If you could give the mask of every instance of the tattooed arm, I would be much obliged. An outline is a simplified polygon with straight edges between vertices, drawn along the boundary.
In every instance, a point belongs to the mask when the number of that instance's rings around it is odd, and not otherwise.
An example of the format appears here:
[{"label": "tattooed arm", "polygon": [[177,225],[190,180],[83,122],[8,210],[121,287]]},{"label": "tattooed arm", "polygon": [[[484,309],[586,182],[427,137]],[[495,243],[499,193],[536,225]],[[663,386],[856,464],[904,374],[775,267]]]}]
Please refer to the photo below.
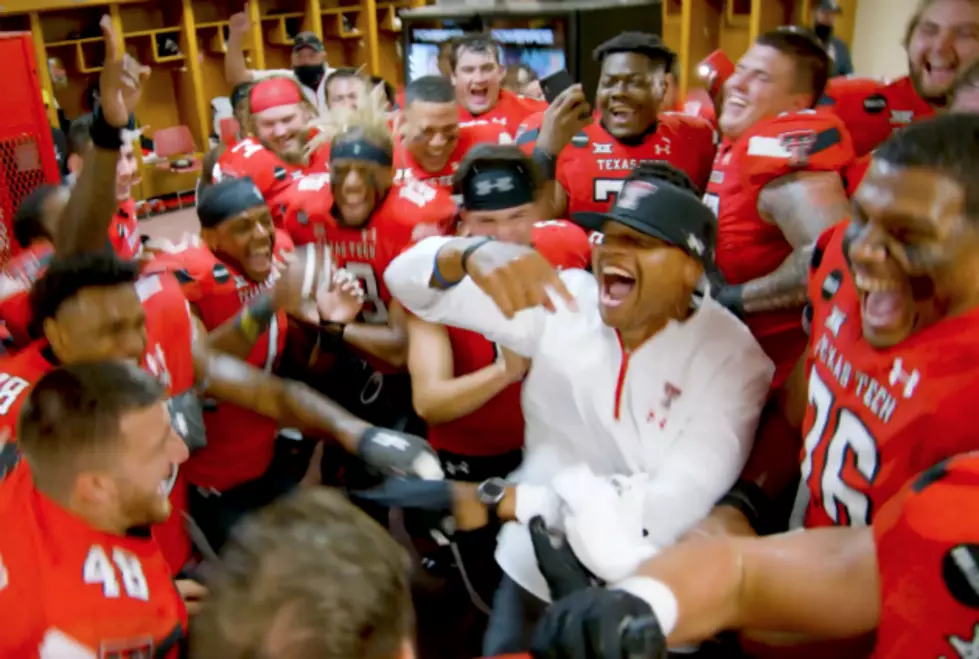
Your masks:
[{"label": "tattooed arm", "polygon": [[801,172],[776,179],[763,188],[758,198],[758,208],[763,218],[777,225],[794,250],[772,273],[744,283],[740,287],[742,307],[746,313],[753,313],[802,307],[806,299],[806,280],[812,244],[824,230],[845,219],[849,213],[849,203],[841,177],[836,172]]}]

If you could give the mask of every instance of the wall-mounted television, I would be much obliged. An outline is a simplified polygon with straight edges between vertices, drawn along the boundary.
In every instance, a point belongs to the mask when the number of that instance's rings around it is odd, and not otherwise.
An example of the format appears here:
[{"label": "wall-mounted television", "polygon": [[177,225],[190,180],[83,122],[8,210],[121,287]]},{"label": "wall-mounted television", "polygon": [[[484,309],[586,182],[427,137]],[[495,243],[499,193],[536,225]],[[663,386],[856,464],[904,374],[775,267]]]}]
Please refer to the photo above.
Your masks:
[{"label": "wall-mounted television", "polygon": [[528,64],[541,78],[564,68],[585,85],[586,93],[591,94],[597,84],[598,68],[591,58],[592,50],[602,42],[624,31],[631,30],[661,34],[662,7],[658,0],[626,0],[611,4],[607,2],[565,0],[561,2],[481,8],[432,6],[408,10],[401,13],[404,43],[405,79],[407,83],[420,76],[439,74],[438,58],[441,45],[453,37],[472,32],[487,32],[500,44],[503,65]]}]

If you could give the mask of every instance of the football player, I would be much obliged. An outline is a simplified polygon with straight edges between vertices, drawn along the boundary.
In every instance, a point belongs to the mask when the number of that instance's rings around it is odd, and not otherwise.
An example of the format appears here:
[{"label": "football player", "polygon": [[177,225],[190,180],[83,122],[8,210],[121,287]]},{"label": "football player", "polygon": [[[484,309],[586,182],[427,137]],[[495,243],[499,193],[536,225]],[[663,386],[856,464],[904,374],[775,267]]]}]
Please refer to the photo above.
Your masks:
[{"label": "football player", "polygon": [[228,141],[218,145],[207,153],[202,160],[201,173],[196,190],[196,196],[198,200],[208,186],[214,183],[214,169],[221,155],[229,148],[233,148],[239,141],[245,137],[245,119],[248,113],[248,98],[252,82],[246,82],[235,85],[229,97],[235,119],[238,123],[238,134]]},{"label": "football player", "polygon": [[530,115],[545,110],[545,101],[519,96],[501,87],[504,70],[500,62],[500,47],[489,36],[482,34],[469,34],[452,41],[449,63],[451,70],[451,78],[459,108],[459,119],[463,126],[472,125],[490,126],[502,134],[513,137],[521,123]]},{"label": "football player", "polygon": [[414,239],[445,231],[455,218],[456,206],[448,192],[417,180],[394,184],[393,142],[380,91],[376,88],[369,99],[364,99],[356,112],[343,109],[332,110],[319,127],[322,140],[330,140],[330,177],[308,177],[295,187],[284,225],[296,244],[327,243],[335,260],[359,280],[364,291],[364,308],[357,323],[328,323],[331,339],[321,345],[325,351],[339,354],[330,380],[337,384],[328,394],[364,417],[386,427],[399,426],[413,419],[408,375],[403,372],[407,359],[407,339],[404,327],[404,311],[391,297],[382,277],[389,263]]},{"label": "football player", "polygon": [[824,233],[814,250],[809,281],[811,346],[792,374],[774,412],[764,424],[740,486],[719,505],[701,528],[707,532],[748,533],[763,522],[770,498],[786,488],[801,471],[805,493],[804,520],[806,527],[867,525],[910,476],[949,456],[977,448],[971,420],[972,384],[975,380],[976,345],[970,329],[977,313],[978,283],[970,274],[977,265],[979,211],[973,173],[979,165],[979,117],[969,114],[950,114],[915,123],[876,149],[864,183],[853,198],[853,219]]},{"label": "football player", "polygon": [[324,91],[327,108],[339,108],[356,109],[358,101],[367,92],[367,82],[358,68],[342,67],[333,70],[327,76],[324,83]]},{"label": "football player", "polygon": [[[439,453],[444,469],[456,479],[475,482],[511,473],[522,461],[523,417],[520,408],[520,383],[528,367],[527,360],[499,347],[475,332],[426,322],[416,317],[408,317],[409,369],[412,379],[415,409],[429,425],[429,442]],[[455,177],[455,192],[463,198],[458,233],[465,236],[483,236],[536,247],[557,269],[590,267],[590,248],[587,236],[581,228],[564,221],[542,221],[540,201],[541,181],[530,159],[516,146],[479,145],[467,154]]]},{"label": "football player", "polygon": [[[871,527],[830,528],[758,538],[711,538],[665,549],[631,577],[609,589],[584,587],[553,605],[535,631],[531,651],[535,658],[572,659],[600,656],[641,656],[659,659],[667,657],[667,648],[705,640],[722,630],[763,629],[830,639],[876,634],[871,659],[902,659],[906,657],[969,657],[979,641],[974,617],[978,600],[973,578],[979,535],[975,504],[979,504],[979,453],[967,453],[948,459],[909,481],[900,494],[882,508]],[[551,538],[539,530],[534,540],[543,571],[565,574],[575,558],[549,549]],[[579,581],[587,585],[587,576],[579,574]]]},{"label": "football player", "polygon": [[657,36],[627,31],[600,45],[593,54],[602,67],[596,95],[597,110],[593,122],[580,85],[576,85],[562,93],[542,115],[529,118],[518,134],[517,143],[528,152],[532,151],[546,178],[557,179],[548,217],[563,218],[577,212],[604,212],[608,209],[629,173],[642,162],[663,160],[685,172],[698,190],[703,190],[708,178],[714,153],[714,131],[706,121],[683,114],[661,111],[662,98],[666,90],[665,78],[676,56]]},{"label": "football player", "polygon": [[187,458],[187,447],[172,427],[165,400],[165,387],[150,374],[127,362],[99,361],[54,369],[38,381],[25,403],[19,423],[19,446],[26,460],[0,481],[0,517],[9,531],[0,535],[0,611],[6,623],[0,631],[0,656],[30,659],[57,657],[137,656],[178,657],[187,629],[187,612],[166,560],[146,528],[167,520],[172,514],[167,492],[177,466]]},{"label": "football player", "polygon": [[440,76],[424,76],[409,83],[406,88],[405,107],[400,116],[399,134],[396,138],[394,154],[394,165],[396,169],[396,183],[415,180],[451,190],[453,176],[463,158],[474,145],[482,143],[495,143],[499,141],[499,132],[492,127],[478,124],[460,128],[454,89],[448,79]]},{"label": "football player", "polygon": [[213,179],[249,177],[263,194],[277,227],[281,226],[284,208],[295,181],[311,170],[310,160],[307,156],[307,118],[303,105],[303,97],[296,81],[285,77],[270,77],[255,83],[250,88],[244,128],[248,136],[222,154],[213,170]]},{"label": "football player", "polygon": [[805,274],[813,241],[828,227],[846,218],[849,211],[847,195],[840,172],[854,159],[848,133],[836,116],[816,114],[811,108],[823,93],[829,64],[825,49],[809,34],[796,28],[781,28],[761,35],[739,62],[733,75],[726,81],[719,123],[723,135],[704,200],[718,217],[717,265],[725,282],[715,282],[714,297],[743,318],[778,368],[773,386],[779,387],[804,349],[806,338],[800,324],[800,312],[805,303]]},{"label": "football player", "polygon": [[[292,242],[284,232],[273,228],[271,216],[259,191],[249,179],[229,179],[211,186],[198,204],[202,245],[158,257],[149,265],[149,272],[168,270],[175,275],[195,314],[212,334],[249,304],[251,313],[262,315],[261,305],[274,305],[273,296],[265,295],[281,275],[287,256],[292,250]],[[273,467],[278,427],[276,420],[231,403],[216,403],[204,416],[208,445],[195,452],[185,468],[187,479],[193,486],[190,497],[192,515],[216,549],[224,544],[223,524],[215,524],[212,520],[230,517],[263,506],[296,483],[287,470]],[[223,350],[247,360],[250,364],[270,372],[278,369],[291,330],[284,310],[277,311],[263,332],[237,333],[239,341],[222,343]],[[360,310],[357,283],[336,273],[336,290],[326,295],[343,296],[347,309],[345,315],[323,319],[337,323],[352,320]],[[348,297],[341,292],[349,288],[353,292]]]},{"label": "football player", "polygon": [[869,153],[894,131],[946,107],[948,94],[952,89],[958,74],[979,58],[979,3],[974,0],[921,0],[908,25],[903,42],[908,58],[909,75],[890,82],[855,78],[837,78],[829,82],[822,105],[842,118],[853,137],[855,152],[859,156]]}]

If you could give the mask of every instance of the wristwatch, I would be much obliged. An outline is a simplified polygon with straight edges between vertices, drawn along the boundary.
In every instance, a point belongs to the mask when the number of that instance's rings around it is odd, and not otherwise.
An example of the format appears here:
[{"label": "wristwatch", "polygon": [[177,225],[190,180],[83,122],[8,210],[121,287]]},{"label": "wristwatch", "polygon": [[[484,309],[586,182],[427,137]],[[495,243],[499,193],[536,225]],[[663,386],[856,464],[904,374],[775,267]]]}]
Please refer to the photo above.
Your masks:
[{"label": "wristwatch", "polygon": [[498,507],[505,495],[508,484],[503,478],[496,477],[492,477],[479,484],[477,488],[477,500],[486,507],[490,525],[500,525],[500,520]]}]

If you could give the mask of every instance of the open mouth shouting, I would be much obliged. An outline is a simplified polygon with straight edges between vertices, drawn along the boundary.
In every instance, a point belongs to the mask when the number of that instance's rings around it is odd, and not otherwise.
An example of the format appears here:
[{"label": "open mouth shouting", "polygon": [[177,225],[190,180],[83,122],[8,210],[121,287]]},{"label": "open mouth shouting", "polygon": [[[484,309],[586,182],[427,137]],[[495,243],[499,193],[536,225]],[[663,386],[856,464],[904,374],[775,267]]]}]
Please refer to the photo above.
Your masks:
[{"label": "open mouth shouting", "polygon": [[158,493],[162,498],[167,499],[172,491],[176,481],[178,473],[178,466],[172,463],[170,472],[167,477],[160,481],[158,488]]},{"label": "open mouth shouting", "polygon": [[893,345],[906,338],[910,334],[916,323],[915,303],[910,284],[905,279],[891,276],[873,276],[858,267],[854,271],[854,281],[860,296],[862,325],[865,338],[874,346],[883,347]]},{"label": "open mouth shouting", "polygon": [[244,266],[246,271],[250,273],[268,273],[272,267],[272,248],[267,244],[260,247],[254,247],[248,250],[246,254]]},{"label": "open mouth shouting", "polygon": [[608,118],[608,122],[611,126],[618,127],[622,127],[631,126],[636,120],[637,112],[634,107],[621,103],[611,103],[607,111]]},{"label": "open mouth shouting", "polygon": [[957,64],[938,60],[926,60],[923,67],[924,87],[929,90],[942,91],[950,89],[956,80],[958,69]]},{"label": "open mouth shouting", "polygon": [[621,267],[612,265],[603,265],[600,270],[599,278],[600,290],[600,302],[602,306],[608,309],[619,307],[635,289],[636,277],[627,270]]},{"label": "open mouth shouting", "polygon": [[489,86],[485,84],[474,84],[469,87],[468,93],[470,100],[470,104],[472,108],[481,110],[489,107],[491,102]]}]

